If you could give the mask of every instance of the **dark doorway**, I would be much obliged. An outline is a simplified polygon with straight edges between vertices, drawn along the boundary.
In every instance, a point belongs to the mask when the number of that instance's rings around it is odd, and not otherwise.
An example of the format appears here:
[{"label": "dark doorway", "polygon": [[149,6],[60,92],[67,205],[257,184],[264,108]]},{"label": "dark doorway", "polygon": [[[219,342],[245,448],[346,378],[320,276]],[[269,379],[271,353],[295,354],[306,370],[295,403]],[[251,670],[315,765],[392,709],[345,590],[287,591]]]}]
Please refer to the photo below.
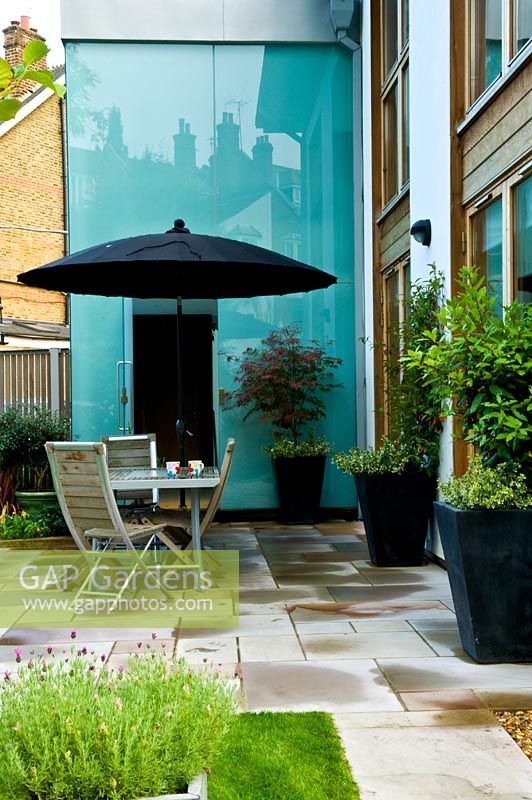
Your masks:
[{"label": "dark doorway", "polygon": [[[165,460],[178,460],[178,443],[175,428],[177,416],[177,372],[176,315],[134,315],[134,421],[135,433],[156,433],[158,456]],[[182,328],[184,391],[184,417],[188,428],[194,435],[186,438],[186,459],[202,459],[205,464],[215,464],[212,370],[212,319],[210,315],[184,315]]]}]

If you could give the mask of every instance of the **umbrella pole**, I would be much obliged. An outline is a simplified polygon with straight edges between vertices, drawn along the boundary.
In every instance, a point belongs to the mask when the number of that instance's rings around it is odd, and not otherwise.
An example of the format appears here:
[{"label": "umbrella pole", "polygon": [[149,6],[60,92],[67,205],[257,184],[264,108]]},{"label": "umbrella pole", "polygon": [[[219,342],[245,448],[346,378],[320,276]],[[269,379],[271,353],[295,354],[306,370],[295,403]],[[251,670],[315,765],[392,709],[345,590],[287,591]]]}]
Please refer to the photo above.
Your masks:
[{"label": "umbrella pole", "polygon": [[[179,443],[179,459],[181,468],[185,467],[185,442],[186,426],[183,417],[183,385],[182,381],[183,367],[182,363],[183,359],[182,346],[182,299],[178,296],[177,301],[176,334],[177,336],[177,379],[178,383],[177,392],[177,404],[178,418],[176,422],[176,431]],[[186,508],[185,489],[180,489],[180,505],[181,509]]]}]

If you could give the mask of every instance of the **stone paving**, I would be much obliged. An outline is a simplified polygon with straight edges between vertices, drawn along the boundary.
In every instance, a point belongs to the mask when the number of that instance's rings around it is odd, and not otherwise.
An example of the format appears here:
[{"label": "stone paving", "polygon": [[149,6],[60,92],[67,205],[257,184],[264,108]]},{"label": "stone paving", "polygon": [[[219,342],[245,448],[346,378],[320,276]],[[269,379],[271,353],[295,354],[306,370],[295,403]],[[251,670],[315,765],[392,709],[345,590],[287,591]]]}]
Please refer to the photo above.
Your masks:
[{"label": "stone paving", "polygon": [[[532,800],[532,765],[495,718],[492,709],[532,709],[532,664],[478,665],[462,651],[446,572],[433,563],[422,567],[379,569],[371,565],[361,523],[331,522],[313,527],[264,524],[252,526],[215,526],[205,539],[213,549],[239,549],[241,566],[240,623],[237,629],[158,630],[156,644],[198,666],[209,663],[241,684],[243,708],[252,711],[327,711],[333,714],[363,800],[494,800]],[[109,665],[119,666],[139,641],[155,646],[148,631],[104,630],[84,631],[84,643],[107,656]],[[69,631],[10,630],[0,638],[0,670],[14,668],[14,645],[23,645],[23,657],[52,641],[69,648]]]}]

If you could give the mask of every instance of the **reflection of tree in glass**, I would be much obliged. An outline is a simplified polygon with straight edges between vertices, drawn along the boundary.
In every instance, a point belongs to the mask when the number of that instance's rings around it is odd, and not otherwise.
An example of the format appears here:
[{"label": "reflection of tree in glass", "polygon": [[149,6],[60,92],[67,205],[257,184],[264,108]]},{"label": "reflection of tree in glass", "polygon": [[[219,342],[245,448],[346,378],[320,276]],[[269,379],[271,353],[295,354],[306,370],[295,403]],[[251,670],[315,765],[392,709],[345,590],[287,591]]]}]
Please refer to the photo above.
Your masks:
[{"label": "reflection of tree in glass", "polygon": [[99,79],[95,72],[89,67],[79,54],[79,44],[68,44],[68,69],[69,81],[75,89],[69,97],[69,124],[71,133],[76,136],[84,134],[86,130],[87,121],[97,116],[90,108],[91,89],[97,85]]}]

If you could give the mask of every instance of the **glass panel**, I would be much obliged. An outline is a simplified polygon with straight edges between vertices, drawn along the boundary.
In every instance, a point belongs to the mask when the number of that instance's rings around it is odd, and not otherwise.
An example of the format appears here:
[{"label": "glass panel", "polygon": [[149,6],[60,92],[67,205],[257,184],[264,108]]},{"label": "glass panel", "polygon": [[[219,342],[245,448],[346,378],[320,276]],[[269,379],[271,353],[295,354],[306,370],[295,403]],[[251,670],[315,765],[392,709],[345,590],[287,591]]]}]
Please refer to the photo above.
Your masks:
[{"label": "glass panel", "polygon": [[398,158],[397,127],[398,105],[398,87],[396,82],[384,99],[383,118],[384,162],[383,166],[384,186],[384,205],[398,192]]},{"label": "glass panel", "polygon": [[398,57],[398,29],[397,0],[382,0],[383,43],[383,51],[384,79],[387,76]]},{"label": "glass panel", "polygon": [[528,0],[513,0],[513,49],[512,56],[516,55],[532,38],[532,3]]},{"label": "glass panel", "polygon": [[402,40],[403,46],[408,42],[409,38],[409,0],[403,0],[402,5]]},{"label": "glass panel", "polygon": [[409,129],[410,125],[409,112],[409,69],[407,64],[403,72],[403,184],[409,180],[410,176],[410,144]]},{"label": "glass panel", "polygon": [[[400,273],[398,268],[386,277],[384,290],[385,300],[385,326],[386,360],[387,365],[385,379],[387,387],[397,385],[400,380],[400,285]],[[391,422],[390,418],[391,408],[387,407],[387,432],[391,432],[390,427]]]},{"label": "glass panel", "polygon": [[[70,244],[72,252],[99,242],[142,233],[165,231],[177,216],[184,216],[191,229],[212,231],[213,201],[194,165],[196,157],[208,162],[212,139],[212,47],[189,46],[67,44],[67,71],[69,76],[68,129]],[[131,430],[133,417],[133,313],[131,300],[73,296],[72,301],[72,383],[74,435],[87,440]],[[175,366],[169,363],[167,375],[152,375],[153,393],[169,393]],[[161,75],[194,74],[194,81],[153,81],[154,64]],[[150,371],[150,363],[135,364],[137,372]],[[202,104],[197,104],[195,91],[202,93]],[[170,315],[175,319],[175,303],[171,303]],[[187,126],[193,125],[195,137]],[[147,100],[139,104],[140,95]]]},{"label": "glass panel", "polygon": [[[353,143],[352,56],[338,46],[250,46],[86,43],[68,46],[70,206],[73,250],[113,238],[168,229],[175,217],[183,217],[194,232],[228,236],[279,251],[333,272],[340,282],[329,290],[300,295],[219,302],[217,340],[208,358],[187,373],[186,396],[193,397],[201,369],[215,370],[214,388],[232,389],[231,365],[225,354],[239,354],[247,345],[259,342],[270,330],[288,322],[300,323],[305,337],[330,343],[330,352],[344,359],[337,376],[346,388],[327,396],[328,417],[316,426],[340,449],[350,448],[356,439],[354,340]],[[74,404],[79,410],[77,432],[90,430],[92,438],[114,431],[117,402],[116,379],[117,361],[130,359],[131,351],[122,330],[130,331],[132,312],[137,326],[140,315],[170,315],[167,301],[134,301],[132,311],[130,301],[74,298],[72,323]],[[270,427],[254,418],[242,423],[241,415],[216,409],[219,451],[230,434],[238,439],[238,452],[224,499],[224,507],[276,507],[270,461],[260,447],[271,440]],[[161,409],[172,406],[167,396],[175,394],[171,349],[162,337],[158,346],[168,354],[165,372],[153,369],[145,349],[138,347],[134,357],[136,374],[144,374]],[[328,464],[322,503],[327,506],[354,506],[354,483]],[[90,425],[85,425],[86,408],[93,409]],[[154,73],[176,79],[154,81]],[[160,450],[169,460],[176,452]]]},{"label": "glass panel", "polygon": [[502,72],[502,0],[471,0],[471,29],[470,48],[471,52],[470,75],[470,88],[471,102],[475,101],[486,88],[491,85]]},{"label": "glass panel", "polygon": [[514,203],[514,255],[516,298],[522,302],[532,303],[532,175],[515,188]]},{"label": "glass panel", "polygon": [[[218,121],[215,159],[219,183],[218,227],[220,234],[233,238],[253,234],[258,245],[293,256],[334,273],[343,284],[328,290],[306,294],[219,301],[219,385],[229,391],[233,386],[234,362],[229,359],[258,344],[272,330],[291,322],[301,326],[304,339],[330,342],[330,352],[345,360],[336,374],[346,387],[327,396],[328,418],[314,426],[339,446],[353,441],[355,422],[353,405],[345,399],[354,396],[353,324],[353,230],[351,58],[337,47],[293,46],[219,46],[215,48],[215,114]],[[277,505],[271,463],[260,447],[271,442],[271,425],[254,417],[242,422],[242,412],[233,410],[219,413],[220,446],[231,435],[238,440],[238,454],[224,499],[224,507],[271,507]],[[322,499],[323,506],[339,506],[353,501],[350,481],[338,480],[337,470],[328,464]]]},{"label": "glass panel", "polygon": [[472,219],[471,229],[472,233],[472,262],[486,279],[490,294],[496,298],[496,312],[502,314],[503,292],[502,225],[502,198],[499,198],[474,215]]}]

